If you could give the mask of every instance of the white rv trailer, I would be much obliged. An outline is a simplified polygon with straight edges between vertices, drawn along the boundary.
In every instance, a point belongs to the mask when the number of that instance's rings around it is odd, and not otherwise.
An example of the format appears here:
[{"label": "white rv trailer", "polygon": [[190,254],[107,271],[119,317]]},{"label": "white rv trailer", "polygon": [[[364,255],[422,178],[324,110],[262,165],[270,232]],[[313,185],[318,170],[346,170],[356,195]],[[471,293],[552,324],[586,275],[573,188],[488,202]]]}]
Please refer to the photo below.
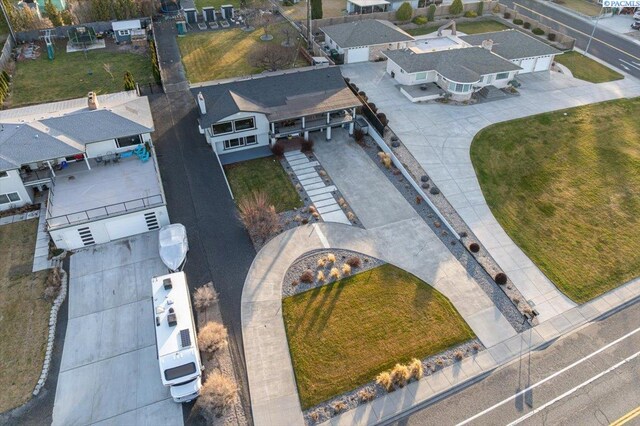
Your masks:
[{"label": "white rv trailer", "polygon": [[195,327],[185,272],[179,272],[152,278],[152,296],[155,319],[156,343],[162,384],[170,387],[170,392],[175,402],[181,403],[190,401],[198,397],[201,389],[201,373],[202,369]]}]

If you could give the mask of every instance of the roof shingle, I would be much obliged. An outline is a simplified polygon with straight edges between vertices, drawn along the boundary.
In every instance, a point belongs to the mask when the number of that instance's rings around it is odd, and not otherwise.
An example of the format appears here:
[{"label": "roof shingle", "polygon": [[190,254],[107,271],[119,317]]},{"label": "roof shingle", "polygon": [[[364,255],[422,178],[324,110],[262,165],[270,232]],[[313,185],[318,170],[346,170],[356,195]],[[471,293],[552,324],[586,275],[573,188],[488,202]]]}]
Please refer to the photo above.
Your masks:
[{"label": "roof shingle", "polygon": [[493,40],[492,51],[504,58],[511,60],[530,57],[560,54],[562,52],[547,44],[531,36],[516,30],[507,30],[463,36],[459,38],[473,46],[480,46],[484,40]]},{"label": "roof shingle", "polygon": [[332,39],[336,44],[342,48],[376,45],[399,42],[411,41],[415,39],[403,30],[386,21],[371,19],[367,19],[359,21],[323,27],[319,29]]}]

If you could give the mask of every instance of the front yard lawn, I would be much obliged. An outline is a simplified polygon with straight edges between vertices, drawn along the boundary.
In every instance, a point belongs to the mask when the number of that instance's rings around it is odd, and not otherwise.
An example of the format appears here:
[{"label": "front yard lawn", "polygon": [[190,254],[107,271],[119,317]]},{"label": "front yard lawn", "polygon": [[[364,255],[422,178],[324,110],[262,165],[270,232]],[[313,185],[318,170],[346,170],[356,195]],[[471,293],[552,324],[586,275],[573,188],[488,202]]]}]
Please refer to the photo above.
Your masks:
[{"label": "front yard lawn", "polygon": [[[47,58],[46,49],[42,46],[40,50],[41,55],[39,59],[21,61],[16,64],[11,95],[9,99],[11,107],[84,97],[90,90],[102,94],[124,91],[124,83],[123,78],[125,71],[130,71],[137,83],[144,84],[154,81],[151,62],[148,52],[138,53],[133,53],[126,51],[116,51],[117,47],[113,45],[106,49],[87,50],[86,54],[82,52],[66,53],[66,42],[59,41],[55,46],[55,58],[52,62]],[[110,69],[111,75],[105,69],[105,65]],[[125,45],[123,49],[129,48]]]},{"label": "front yard lawn", "polygon": [[471,147],[471,158],[486,200],[497,220],[515,242],[565,294],[578,303],[584,303],[640,275],[640,220],[640,146],[637,141],[640,130],[640,97],[629,100],[619,100],[539,115],[494,125],[478,133]]},{"label": "front yard lawn", "polygon": [[475,337],[472,331],[446,297],[418,278],[394,266],[387,264],[283,300],[283,314],[302,407],[306,409],[339,394],[353,389],[374,379],[377,374],[392,367],[395,363],[408,361],[413,357],[421,359],[448,349]]},{"label": "front yard lawn", "polygon": [[[505,25],[497,21],[491,20],[479,20],[475,21],[468,21],[456,24],[457,31],[467,34],[474,34],[504,30],[510,28]],[[431,23],[420,27],[406,30],[406,32],[414,36],[424,35],[436,32],[441,25]]]},{"label": "front yard lawn", "polygon": [[[328,18],[344,16],[346,15],[346,0],[323,0],[322,2],[323,18]],[[305,1],[301,1],[291,6],[282,6],[286,15],[294,20],[305,20],[307,16],[307,5]]]},{"label": "front yard lawn", "polygon": [[613,81],[623,79],[624,76],[608,67],[575,51],[570,51],[555,57],[555,61],[569,68],[575,78],[580,79],[594,83],[599,83]]},{"label": "front yard lawn", "polygon": [[[283,31],[287,27],[290,31],[291,40],[295,42],[297,33],[287,22],[271,26],[269,32],[274,38],[270,41],[261,41],[260,38],[264,33],[262,29],[257,29],[251,32],[246,32],[240,29],[234,29],[197,33],[178,38],[178,42],[188,79],[191,83],[249,75],[263,72],[262,68],[252,65],[251,56],[269,44],[279,45],[287,39]],[[298,55],[296,62],[291,64],[290,68],[309,65]]]},{"label": "front yard lawn", "polygon": [[256,191],[263,191],[267,193],[270,201],[274,206],[277,212],[281,212],[291,210],[302,206],[303,204],[298,193],[280,163],[275,157],[271,156],[232,164],[225,166],[225,172],[228,180],[233,192],[236,202]]},{"label": "front yard lawn", "polygon": [[198,10],[201,11],[203,7],[215,7],[216,11],[220,11],[222,5],[232,5],[236,9],[240,8],[240,0],[195,0],[195,5]]},{"label": "front yard lawn", "polygon": [[0,226],[0,291],[0,372],[0,389],[0,413],[25,403],[31,396],[42,369],[47,341],[48,326],[51,304],[45,301],[43,296],[48,272],[31,273],[35,246],[38,219],[6,225]]},{"label": "front yard lawn", "polygon": [[583,0],[558,0],[557,3],[585,15],[594,17],[599,15],[602,10],[602,6],[594,2],[587,1]]}]

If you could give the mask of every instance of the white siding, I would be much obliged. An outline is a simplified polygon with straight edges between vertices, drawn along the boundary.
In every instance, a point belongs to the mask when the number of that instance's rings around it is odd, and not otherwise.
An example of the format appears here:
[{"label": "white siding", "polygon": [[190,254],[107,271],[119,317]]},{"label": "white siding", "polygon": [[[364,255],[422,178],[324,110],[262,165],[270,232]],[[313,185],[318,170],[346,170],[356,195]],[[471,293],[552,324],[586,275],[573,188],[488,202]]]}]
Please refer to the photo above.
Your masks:
[{"label": "white siding", "polygon": [[522,74],[530,73],[533,72],[536,62],[536,58],[524,58],[526,59],[522,59],[518,65],[523,69],[519,72]]},{"label": "white siding", "polygon": [[7,177],[0,177],[0,194],[6,194],[16,192],[19,194],[21,200],[18,202],[13,202],[6,204],[0,204],[0,210],[8,210],[12,208],[22,207],[23,206],[32,203],[32,198],[31,191],[24,186],[18,170],[7,171]]},{"label": "white siding", "polygon": [[[405,1],[395,1],[390,4],[390,6],[389,10],[397,11],[404,2]],[[417,9],[418,7],[419,1],[417,0],[411,0],[413,1],[409,1],[413,9]]]},{"label": "white siding", "polygon": [[[135,149],[135,145],[128,146],[120,148],[117,147],[116,139],[111,139],[109,140],[103,141],[86,144],[86,148],[85,150],[86,154],[89,158],[93,158],[110,153],[112,154],[117,153],[124,152]],[[143,142],[148,142],[151,140],[149,132],[141,135]]]},{"label": "white siding", "polygon": [[405,85],[409,85],[413,84],[411,78],[411,74],[406,74],[402,68],[390,59],[387,62],[387,73],[391,76],[393,72],[393,78],[400,84]]},{"label": "white siding", "polygon": [[358,47],[356,48],[350,48],[346,50],[346,54],[345,63],[352,63],[365,62],[369,60],[369,47]]},{"label": "white siding", "polygon": [[[242,150],[249,149],[269,144],[269,122],[265,115],[260,113],[240,112],[220,120],[218,122],[231,121],[249,117],[254,117],[255,123],[255,129],[248,130],[221,135],[213,136],[211,132],[211,128],[205,129],[205,134],[207,141],[216,151],[220,155],[230,152],[237,152]],[[245,137],[248,136],[256,136],[257,140],[257,144],[226,150],[224,148],[224,141],[234,138]]]}]

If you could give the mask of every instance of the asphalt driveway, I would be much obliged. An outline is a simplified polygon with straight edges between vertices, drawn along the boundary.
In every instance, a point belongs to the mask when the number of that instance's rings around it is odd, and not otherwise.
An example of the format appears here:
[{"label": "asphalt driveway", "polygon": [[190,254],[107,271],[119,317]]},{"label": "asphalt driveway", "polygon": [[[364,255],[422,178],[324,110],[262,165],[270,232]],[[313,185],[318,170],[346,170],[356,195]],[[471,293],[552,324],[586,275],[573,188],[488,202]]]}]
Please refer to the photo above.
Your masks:
[{"label": "asphalt driveway", "polygon": [[69,316],[53,412],[53,425],[84,425],[88,424],[137,425],[148,424],[183,425],[182,406],[173,402],[167,389],[162,385],[157,362],[151,295],[151,277],[168,271],[158,257],[157,232],[153,232],[79,251],[71,257],[69,280]]}]

